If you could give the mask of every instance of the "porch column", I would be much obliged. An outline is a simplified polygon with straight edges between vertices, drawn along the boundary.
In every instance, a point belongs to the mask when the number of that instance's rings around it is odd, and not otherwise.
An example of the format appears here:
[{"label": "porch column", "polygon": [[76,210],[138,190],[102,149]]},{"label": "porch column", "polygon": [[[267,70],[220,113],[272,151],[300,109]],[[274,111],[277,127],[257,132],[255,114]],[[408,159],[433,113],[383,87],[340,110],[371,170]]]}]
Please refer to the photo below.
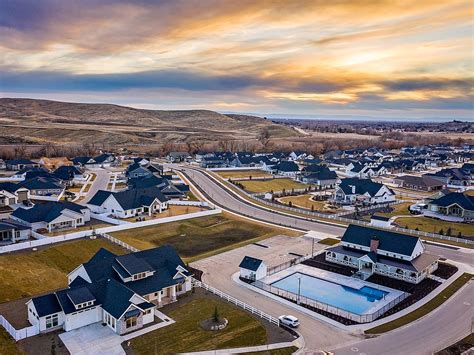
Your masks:
[{"label": "porch column", "polygon": [[48,231],[51,232],[52,231],[52,227],[51,224],[48,224]]},{"label": "porch column", "polygon": [[176,299],[176,285],[173,285],[171,288],[171,297],[172,301],[175,301]]},{"label": "porch column", "polygon": [[161,291],[158,292],[157,301],[159,306],[163,305],[162,304],[161,297]]},{"label": "porch column", "polygon": [[12,229],[11,232],[12,233],[11,236],[12,243],[15,243],[16,241],[16,236],[15,229]]}]

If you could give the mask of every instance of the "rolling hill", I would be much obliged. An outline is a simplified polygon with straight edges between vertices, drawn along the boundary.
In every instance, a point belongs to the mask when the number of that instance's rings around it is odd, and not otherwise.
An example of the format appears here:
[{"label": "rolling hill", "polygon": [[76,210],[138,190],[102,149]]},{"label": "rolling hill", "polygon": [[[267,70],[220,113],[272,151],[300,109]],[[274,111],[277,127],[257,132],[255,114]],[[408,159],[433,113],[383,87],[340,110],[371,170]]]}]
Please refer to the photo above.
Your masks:
[{"label": "rolling hill", "polygon": [[297,134],[294,130],[259,117],[244,115],[227,115],[208,110],[148,110],[110,104],[71,103],[45,100],[14,98],[0,98],[0,140],[4,142],[18,142],[91,143],[104,142],[108,144],[154,144],[169,141],[178,143],[199,140],[203,142],[209,142],[228,139],[255,139],[263,129],[268,129],[272,137],[277,138],[291,137]]}]

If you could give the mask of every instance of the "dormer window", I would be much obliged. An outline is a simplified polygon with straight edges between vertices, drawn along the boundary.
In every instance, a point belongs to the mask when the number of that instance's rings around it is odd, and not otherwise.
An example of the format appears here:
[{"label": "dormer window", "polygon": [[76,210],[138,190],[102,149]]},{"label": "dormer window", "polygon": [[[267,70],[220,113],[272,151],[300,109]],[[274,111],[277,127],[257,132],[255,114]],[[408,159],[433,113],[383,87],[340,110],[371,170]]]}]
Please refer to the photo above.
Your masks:
[{"label": "dormer window", "polygon": [[145,272],[144,272],[137,274],[133,275],[133,280],[137,280],[141,279],[146,278],[147,273]]}]

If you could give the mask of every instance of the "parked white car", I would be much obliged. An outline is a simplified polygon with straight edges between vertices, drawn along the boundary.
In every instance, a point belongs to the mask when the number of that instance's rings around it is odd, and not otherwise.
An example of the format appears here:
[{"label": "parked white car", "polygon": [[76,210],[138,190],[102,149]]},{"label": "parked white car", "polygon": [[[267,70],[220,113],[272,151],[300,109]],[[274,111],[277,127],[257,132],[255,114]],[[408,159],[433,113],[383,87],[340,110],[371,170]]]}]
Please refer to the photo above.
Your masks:
[{"label": "parked white car", "polygon": [[295,317],[290,315],[283,315],[279,317],[279,321],[283,324],[290,327],[295,328],[296,328],[299,326],[299,322],[298,318]]}]

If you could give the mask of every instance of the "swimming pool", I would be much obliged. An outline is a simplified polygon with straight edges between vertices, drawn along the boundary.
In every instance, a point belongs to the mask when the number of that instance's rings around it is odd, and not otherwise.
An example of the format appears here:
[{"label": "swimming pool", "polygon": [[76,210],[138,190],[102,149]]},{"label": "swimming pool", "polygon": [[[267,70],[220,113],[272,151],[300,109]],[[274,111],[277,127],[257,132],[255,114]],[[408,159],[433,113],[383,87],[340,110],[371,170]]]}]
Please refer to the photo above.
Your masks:
[{"label": "swimming pool", "polygon": [[325,303],[356,314],[363,314],[389,293],[366,285],[360,289],[356,289],[307,275],[302,273],[297,272],[271,284],[272,286],[298,294],[298,279],[301,278],[300,287],[300,295],[317,301]]}]

